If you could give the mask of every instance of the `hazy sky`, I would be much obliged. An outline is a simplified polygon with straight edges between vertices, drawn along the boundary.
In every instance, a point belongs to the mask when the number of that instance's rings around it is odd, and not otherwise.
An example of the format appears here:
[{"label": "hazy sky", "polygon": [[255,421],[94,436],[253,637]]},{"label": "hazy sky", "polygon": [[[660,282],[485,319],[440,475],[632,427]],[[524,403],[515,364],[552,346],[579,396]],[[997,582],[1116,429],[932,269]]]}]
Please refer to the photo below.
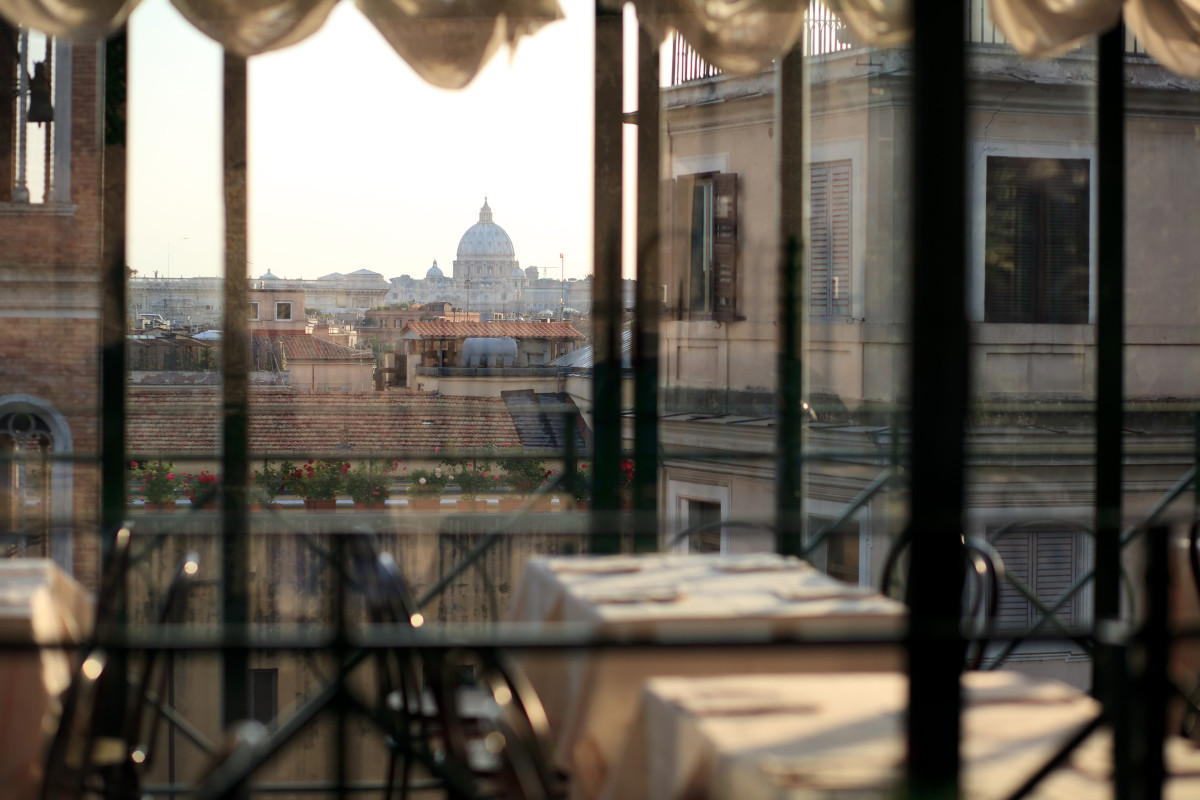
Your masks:
[{"label": "hazy sky", "polygon": [[[502,50],[464,91],[434,89],[416,76],[351,2],[340,2],[321,31],[299,45],[249,60],[250,273],[309,278],[366,268],[390,278],[404,274],[422,277],[435,258],[448,275],[462,234],[476,220],[486,194],[497,222],[512,238],[521,266],[559,267],[559,252],[565,253],[567,278],[590,273],[592,66],[592,1],[559,0],[567,17],[522,40],[512,59]],[[219,275],[223,271],[220,152],[220,48],[184,21],[166,0],[145,0],[131,18],[129,264],[142,275]]]}]

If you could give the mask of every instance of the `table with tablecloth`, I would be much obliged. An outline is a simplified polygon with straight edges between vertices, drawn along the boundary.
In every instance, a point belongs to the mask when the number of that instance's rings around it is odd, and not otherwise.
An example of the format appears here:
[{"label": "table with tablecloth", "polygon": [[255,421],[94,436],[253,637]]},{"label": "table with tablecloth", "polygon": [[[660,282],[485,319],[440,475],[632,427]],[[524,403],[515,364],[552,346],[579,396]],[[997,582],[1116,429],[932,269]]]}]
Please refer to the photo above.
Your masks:
[{"label": "table with tablecloth", "polygon": [[[601,800],[716,800],[793,800],[821,796],[887,796],[903,782],[908,681],[904,673],[885,673],[728,676],[711,678],[657,678],[646,682],[638,715],[600,794]],[[1096,701],[1069,684],[1010,671],[965,673],[961,755],[963,798],[1008,797],[1102,710]],[[1035,790],[1034,797],[1070,798],[1111,796],[1111,737],[1097,731]],[[1167,784],[1167,797],[1200,797],[1200,754],[1182,739],[1171,739],[1167,749],[1169,766],[1181,775]]]},{"label": "table with tablecloth", "polygon": [[[904,606],[869,589],[837,581],[800,560],[765,553],[736,556],[655,554],[638,556],[531,558],[515,592],[510,620],[565,626],[605,638],[696,632],[698,636],[735,629],[740,633],[760,629],[765,640],[777,634],[819,637],[822,632],[883,638],[900,636],[905,622]],[[652,676],[903,669],[904,650],[898,645],[823,645],[706,648],[622,647],[524,656],[524,665],[545,706],[555,740],[555,758],[572,776],[572,794],[577,797],[594,797],[627,737],[644,681]]]}]

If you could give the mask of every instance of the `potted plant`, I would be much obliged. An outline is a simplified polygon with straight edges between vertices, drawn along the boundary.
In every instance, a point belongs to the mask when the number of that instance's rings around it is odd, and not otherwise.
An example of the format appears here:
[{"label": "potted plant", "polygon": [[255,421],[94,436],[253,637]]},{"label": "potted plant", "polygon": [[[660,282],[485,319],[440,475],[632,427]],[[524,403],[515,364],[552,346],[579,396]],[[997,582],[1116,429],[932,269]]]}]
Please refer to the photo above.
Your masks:
[{"label": "potted plant", "polygon": [[172,462],[152,462],[130,462],[134,475],[145,501],[146,511],[174,512],[177,486],[177,479]]},{"label": "potted plant", "polygon": [[374,508],[382,509],[390,494],[391,473],[398,464],[392,463],[370,461],[360,463],[347,473],[346,491],[354,501],[356,510],[370,510]]},{"label": "potted plant", "polygon": [[631,510],[633,507],[634,462],[628,458],[623,458],[619,464],[618,483],[618,491],[621,510]]},{"label": "potted plant", "polygon": [[219,476],[206,470],[202,470],[197,474],[183,474],[181,481],[182,489],[194,510],[205,509],[212,510],[217,508],[216,500],[219,487]]},{"label": "potted plant", "polygon": [[413,470],[409,475],[410,482],[407,489],[410,509],[420,511],[435,511],[439,509],[441,498],[449,479],[449,475],[444,472],[440,466],[433,470],[419,469]]},{"label": "potted plant", "polygon": [[479,500],[478,495],[495,489],[497,482],[497,477],[490,460],[477,458],[450,458],[442,461],[449,469],[451,479],[460,487],[461,497],[457,502],[458,511],[486,511],[486,500]]},{"label": "potted plant", "polygon": [[261,470],[253,470],[251,478],[253,492],[252,497],[251,508],[259,504],[268,508],[273,506],[276,496],[285,489],[288,477],[296,469],[290,461],[284,461],[277,467],[273,467],[270,461],[265,460]]},{"label": "potted plant", "polygon": [[585,510],[590,508],[592,493],[593,470],[590,462],[580,462],[576,470],[574,488],[574,501],[576,509]]},{"label": "potted plant", "polygon": [[330,459],[309,459],[305,464],[293,470],[288,476],[285,485],[293,492],[305,500],[305,509],[312,511],[332,511],[336,509],[336,496],[345,488],[346,474],[350,468],[349,463]]},{"label": "potted plant", "polygon": [[523,503],[526,496],[535,492],[543,485],[550,474],[541,459],[524,456],[520,448],[512,448],[504,455],[496,460],[503,471],[502,482],[509,488],[509,497],[501,497],[501,510],[517,510]]}]

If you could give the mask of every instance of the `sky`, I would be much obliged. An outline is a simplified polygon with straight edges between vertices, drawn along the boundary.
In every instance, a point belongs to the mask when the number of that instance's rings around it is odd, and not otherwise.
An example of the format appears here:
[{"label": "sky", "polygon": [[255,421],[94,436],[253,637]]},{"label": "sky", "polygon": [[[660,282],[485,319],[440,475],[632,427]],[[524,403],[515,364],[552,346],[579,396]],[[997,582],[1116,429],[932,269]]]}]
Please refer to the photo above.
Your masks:
[{"label": "sky", "polygon": [[[592,1],[560,0],[566,18],[522,39],[512,57],[502,48],[467,88],[453,92],[433,88],[415,74],[351,2],[339,2],[320,32],[296,46],[252,58],[249,67],[249,274],[308,279],[366,268],[390,278],[405,274],[421,278],[434,260],[449,275],[460,237],[477,219],[486,195],[497,223],[511,236],[521,266],[549,267],[548,277],[558,278],[561,252],[567,279],[591,273]],[[166,0],[144,0],[130,19],[129,153],[129,264],[141,276],[217,276],[223,274],[223,235],[221,202],[220,47],[188,24]]]}]

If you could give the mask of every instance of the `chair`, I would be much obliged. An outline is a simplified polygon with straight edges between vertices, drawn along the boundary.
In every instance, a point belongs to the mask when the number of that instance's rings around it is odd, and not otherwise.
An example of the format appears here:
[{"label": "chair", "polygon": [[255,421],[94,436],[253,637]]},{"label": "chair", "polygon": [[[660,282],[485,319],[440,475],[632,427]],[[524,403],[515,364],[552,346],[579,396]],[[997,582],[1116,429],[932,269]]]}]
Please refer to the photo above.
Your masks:
[{"label": "chair", "polygon": [[[147,651],[133,695],[126,695],[126,707],[113,709],[108,703],[122,695],[113,689],[117,681],[130,681],[129,677],[115,671],[108,652],[92,644],[87,650],[62,700],[59,725],[48,747],[42,797],[46,800],[81,797],[89,793],[120,800],[140,798],[140,780],[151,764],[161,713],[157,701],[163,694],[172,659],[169,655],[166,668],[161,665],[158,651]],[[115,623],[130,562],[129,531],[125,528],[118,532],[109,569],[103,579],[97,601],[97,632]],[[187,592],[200,563],[196,553],[189,553],[178,563],[156,619],[160,625],[181,622]]]}]

